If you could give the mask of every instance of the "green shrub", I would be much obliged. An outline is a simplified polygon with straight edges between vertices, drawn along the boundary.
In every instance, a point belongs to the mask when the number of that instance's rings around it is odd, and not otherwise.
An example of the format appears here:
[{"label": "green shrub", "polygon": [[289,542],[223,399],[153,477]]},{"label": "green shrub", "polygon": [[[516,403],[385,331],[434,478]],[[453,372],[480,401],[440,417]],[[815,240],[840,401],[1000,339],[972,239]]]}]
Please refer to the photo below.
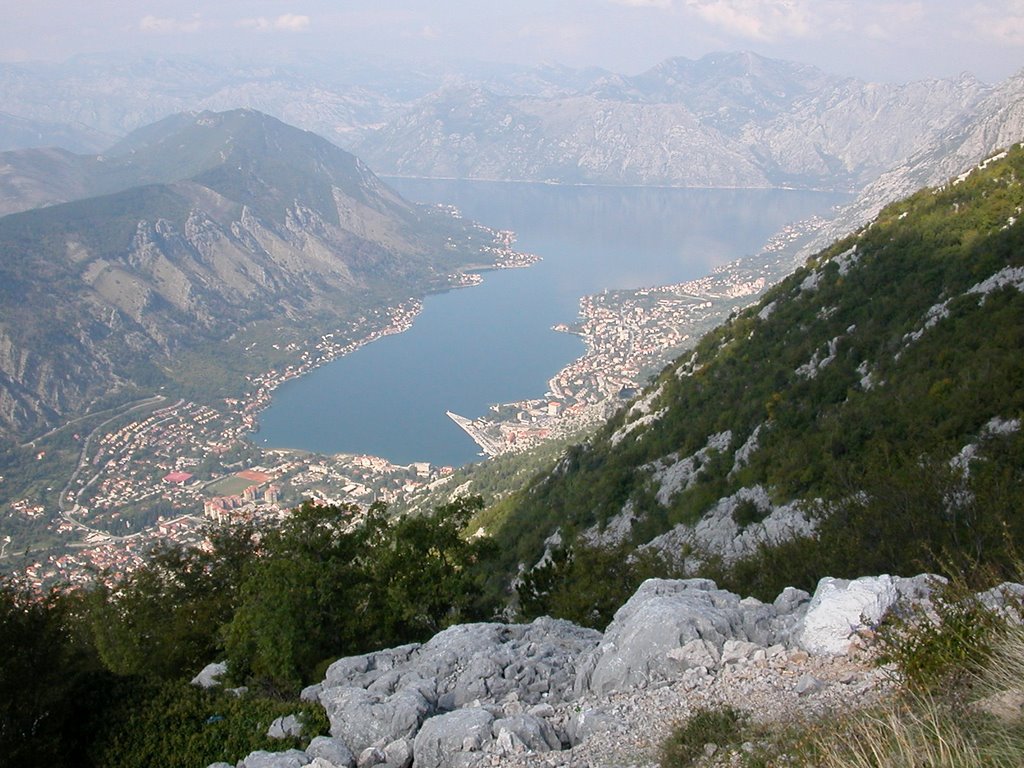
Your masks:
[{"label": "green shrub", "polygon": [[705,745],[713,744],[720,748],[741,744],[743,740],[748,719],[746,715],[729,706],[716,709],[701,708],[695,711],[687,720],[676,727],[661,747],[660,765],[664,768],[683,768],[695,764],[696,760],[704,754]]},{"label": "green shrub", "polygon": [[737,504],[732,513],[732,519],[742,530],[750,525],[761,522],[766,518],[770,510],[760,509],[753,499],[745,499]]},{"label": "green shrub", "polygon": [[[329,724],[322,708],[318,705],[248,695],[236,696],[218,689],[205,690],[181,681],[139,684],[126,681],[121,685],[122,703],[107,714],[106,726],[95,741],[94,764],[99,768],[137,768],[141,766],[160,766],[164,768],[193,768],[217,762],[235,763],[254,750],[282,751],[293,747],[302,748],[314,737],[328,732]],[[267,729],[278,716],[297,714],[304,725],[302,738],[272,739],[266,736]]]},{"label": "green shrub", "polygon": [[565,619],[581,625],[603,630],[613,618],[615,613],[633,594],[646,578],[673,576],[672,569],[655,552],[639,553],[627,545],[613,547],[591,546],[577,543],[571,547],[555,549],[545,564],[526,573],[516,588],[521,617],[528,620],[544,615]]},{"label": "green shrub", "polygon": [[937,588],[933,593],[930,606],[919,606],[890,611],[878,628],[879,663],[893,665],[904,683],[911,689],[925,692],[950,690],[965,676],[978,676],[991,657],[994,644],[1007,627],[1007,619],[1003,614],[987,608],[962,580],[953,580]]},{"label": "green shrub", "polygon": [[104,669],[79,620],[79,604],[75,596],[52,592],[43,596],[34,594],[22,585],[0,578],[0,647],[4,656],[0,660],[0,765],[63,767],[79,767],[87,762],[85,755],[102,712],[113,700],[110,690],[114,677]]},{"label": "green shrub", "polygon": [[374,507],[362,525],[350,530],[350,509],[304,504],[275,530],[263,533],[263,555],[246,570],[237,607],[222,628],[230,675],[239,682],[284,694],[297,693],[327,658],[358,654],[381,648],[423,641],[452,624],[492,618],[495,609],[484,594],[483,583],[493,544],[488,538],[469,541],[462,535],[469,520],[482,504],[475,496],[439,507],[431,515],[410,515],[397,520],[384,515],[384,507]]}]

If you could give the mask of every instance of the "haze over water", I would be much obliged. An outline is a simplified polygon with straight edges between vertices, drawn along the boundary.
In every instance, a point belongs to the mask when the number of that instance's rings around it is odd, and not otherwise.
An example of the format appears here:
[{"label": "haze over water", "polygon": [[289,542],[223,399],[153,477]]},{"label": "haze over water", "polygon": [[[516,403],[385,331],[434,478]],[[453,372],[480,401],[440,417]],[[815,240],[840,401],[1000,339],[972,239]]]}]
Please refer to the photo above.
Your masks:
[{"label": "haze over water", "polygon": [[486,272],[483,285],[428,297],[413,327],[405,333],[383,338],[300,379],[286,383],[275,394],[272,406],[260,415],[261,428],[253,437],[263,447],[298,448],[324,453],[346,452],[379,455],[401,465],[415,461],[459,465],[478,459],[477,446],[444,414],[447,409],[471,418],[483,415],[491,404],[544,396],[549,378],[585,351],[580,339],[550,330],[555,323],[575,321],[580,297],[607,289],[661,285],[694,279],[735,258],[757,252],[782,226],[815,214],[824,215],[846,196],[825,193],[770,190],[696,190],[557,186],[530,184],[388,179],[409,200],[454,204],[469,218],[518,233],[517,249],[538,254],[543,260],[530,268]]}]

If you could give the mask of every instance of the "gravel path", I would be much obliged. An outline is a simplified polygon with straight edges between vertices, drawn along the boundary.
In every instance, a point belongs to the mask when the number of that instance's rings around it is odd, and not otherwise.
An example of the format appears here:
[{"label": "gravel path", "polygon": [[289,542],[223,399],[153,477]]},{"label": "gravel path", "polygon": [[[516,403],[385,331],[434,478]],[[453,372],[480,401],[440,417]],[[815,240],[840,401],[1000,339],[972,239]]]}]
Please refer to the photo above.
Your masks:
[{"label": "gravel path", "polygon": [[894,688],[886,672],[863,659],[812,657],[801,651],[788,651],[778,648],[756,653],[754,657],[724,666],[716,672],[690,670],[682,681],[601,697],[587,697],[553,708],[552,723],[564,726],[575,721],[589,732],[582,744],[566,751],[540,754],[491,755],[489,765],[518,768],[615,768],[656,766],[659,747],[674,726],[699,708],[725,704],[750,714],[755,722],[791,723],[836,711],[845,711],[875,703]]}]

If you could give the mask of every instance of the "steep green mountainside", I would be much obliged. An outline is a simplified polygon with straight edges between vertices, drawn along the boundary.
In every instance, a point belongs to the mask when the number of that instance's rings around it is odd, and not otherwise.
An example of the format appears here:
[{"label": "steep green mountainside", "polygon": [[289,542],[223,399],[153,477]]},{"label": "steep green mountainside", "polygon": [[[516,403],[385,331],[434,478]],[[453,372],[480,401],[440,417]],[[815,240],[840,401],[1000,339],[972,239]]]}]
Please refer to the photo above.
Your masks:
[{"label": "steep green mountainside", "polygon": [[[591,441],[570,448],[551,471],[480,518],[507,554],[509,568],[539,560],[547,538],[558,529],[563,543],[623,544],[628,550],[647,543],[676,562],[735,562],[755,554],[760,546],[827,530],[829,516],[857,505],[887,507],[893,520],[917,503],[938,524],[958,515],[966,533],[957,546],[985,549],[999,534],[967,519],[984,513],[984,493],[996,507],[1020,496],[1024,451],[1019,427],[1024,405],[1024,184],[1024,152],[1019,145],[960,178],[887,207],[871,225],[828,248],[746,310],[704,338],[692,354],[667,367],[641,398],[617,414]],[[919,530],[889,530],[876,545],[880,551],[902,539],[927,538],[928,522]],[[1006,514],[1007,533],[1024,531],[1019,512]]]},{"label": "steep green mountainside", "polygon": [[[246,334],[269,334],[280,347],[338,329],[345,320],[372,309],[449,286],[459,269],[482,260],[480,247],[490,243],[477,227],[438,209],[412,205],[384,185],[357,159],[320,138],[250,110],[177,116],[145,130],[91,166],[109,166],[108,172],[84,174],[83,194],[106,185],[120,191],[0,217],[0,436],[27,436],[115,391],[139,389],[149,392],[166,385],[190,395],[228,394],[246,375],[262,372],[269,362],[245,355]],[[200,380],[200,371],[228,371],[223,380]]]}]

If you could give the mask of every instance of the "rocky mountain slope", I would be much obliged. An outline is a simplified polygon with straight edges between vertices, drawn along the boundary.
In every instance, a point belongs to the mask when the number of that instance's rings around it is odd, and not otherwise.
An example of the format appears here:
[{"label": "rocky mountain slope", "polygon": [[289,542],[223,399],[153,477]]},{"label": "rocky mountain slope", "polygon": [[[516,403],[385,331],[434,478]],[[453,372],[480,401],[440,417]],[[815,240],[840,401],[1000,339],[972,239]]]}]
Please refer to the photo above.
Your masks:
[{"label": "rocky mountain slope", "polygon": [[176,115],[130,136],[104,155],[92,158],[39,150],[17,155],[23,170],[17,182],[4,178],[24,198],[72,201],[0,217],[0,430],[6,437],[31,432],[117,388],[168,383],[182,354],[204,347],[204,355],[221,355],[229,338],[262,322],[275,324],[278,342],[290,337],[315,322],[336,324],[356,312],[448,285],[460,267],[480,260],[481,231],[437,209],[414,206],[383,185],[360,161],[324,140],[254,111]]},{"label": "rocky mountain slope", "polygon": [[997,151],[1024,140],[1024,71],[991,89],[968,114],[961,115],[901,163],[887,171],[859,192],[857,199],[818,234],[813,243],[801,252],[804,257],[850,231],[867,223],[886,205],[908,195],[925,186],[936,186],[970,169]]},{"label": "rocky mountain slope", "polygon": [[[811,541],[843,551],[841,520],[877,513],[895,528],[877,557],[926,559],[924,540],[941,550],[941,536],[967,537],[983,550],[1001,524],[1016,529],[1011,486],[987,484],[986,476],[1020,477],[1021,350],[1024,324],[1022,224],[1024,151],[1018,147],[987,162],[973,172],[884,209],[872,225],[828,248],[700,343],[693,353],[667,367],[647,392],[586,443],[571,448],[552,471],[500,507],[487,524],[516,562],[535,563],[542,553],[585,543],[645,548],[663,553],[684,569],[714,560],[732,564],[756,555],[762,542]],[[915,491],[893,500],[894,488],[928,488],[932,496]],[[913,521],[918,533],[896,532]]]},{"label": "rocky mountain slope", "polygon": [[357,145],[356,152],[382,172],[403,175],[621,184],[658,184],[678,186],[789,186],[855,190],[898,163],[970,111],[989,90],[971,76],[901,85],[872,84],[825,74],[813,67],[739,53],[709,55],[697,61],[673,58],[638,76],[598,75],[584,83],[541,94],[508,92],[483,82],[460,84],[436,91]]}]

